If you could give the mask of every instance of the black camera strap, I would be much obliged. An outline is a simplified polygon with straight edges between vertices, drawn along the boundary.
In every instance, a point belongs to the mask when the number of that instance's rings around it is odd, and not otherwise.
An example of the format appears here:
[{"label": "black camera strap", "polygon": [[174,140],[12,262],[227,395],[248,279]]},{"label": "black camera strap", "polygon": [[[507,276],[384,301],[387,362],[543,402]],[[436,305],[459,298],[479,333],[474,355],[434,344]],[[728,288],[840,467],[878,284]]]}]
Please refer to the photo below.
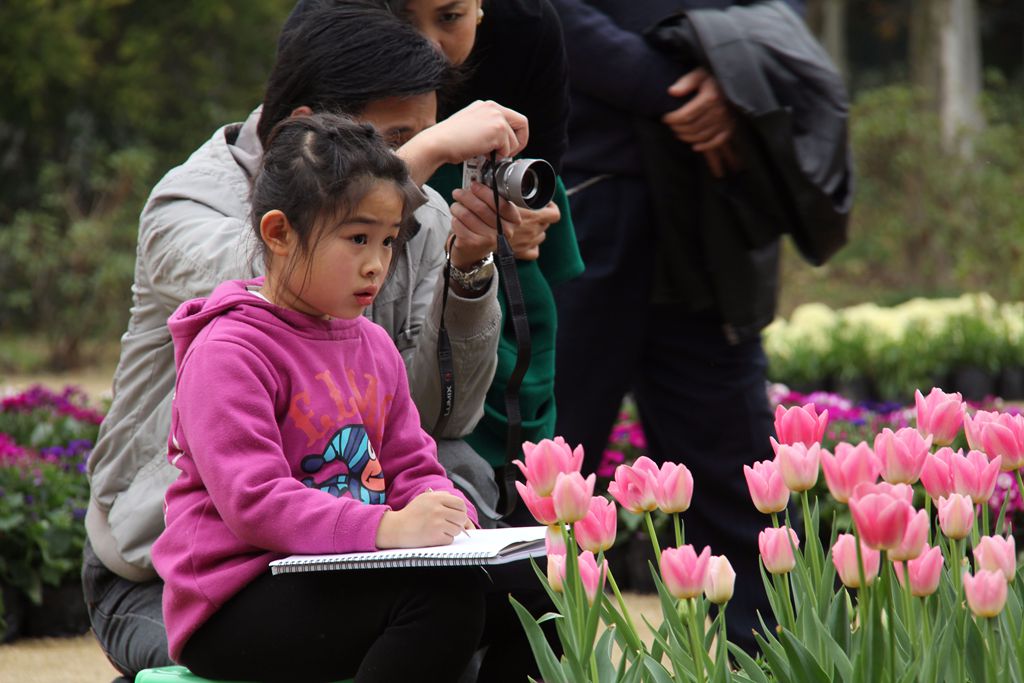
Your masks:
[{"label": "black camera strap", "polygon": [[[517,469],[511,463],[521,454],[522,434],[522,422],[519,391],[530,363],[531,353],[531,341],[527,314],[513,251],[504,233],[500,213],[496,210],[497,244],[496,264],[499,274],[499,280],[506,297],[506,313],[512,323],[517,345],[516,362],[506,384],[505,393],[507,424],[506,458],[498,473],[499,492],[498,513],[506,517],[515,509],[517,498],[515,487]],[[451,249],[456,239],[453,235],[447,244],[445,265],[443,271],[443,287],[441,313],[438,330],[438,360],[441,384],[441,408],[433,430],[435,434],[440,434],[447,424],[454,406],[455,392],[451,342],[445,325],[445,314],[451,275]],[[496,208],[500,200],[496,182],[492,177],[491,185]],[[492,153],[492,163],[496,163],[496,155]]]},{"label": "black camera strap", "polygon": [[[505,397],[507,424],[506,457],[499,473],[499,497],[498,509],[504,517],[515,509],[517,500],[515,485],[517,468],[511,462],[521,454],[522,440],[522,422],[519,391],[531,360],[531,339],[525,304],[516,266],[515,256],[503,231],[500,212],[496,210],[497,240],[498,251],[497,258],[500,281],[506,297],[506,313],[512,322],[517,345],[516,362],[506,384]],[[496,180],[492,178],[491,184],[495,205],[499,207],[499,196]],[[492,151],[491,160],[496,166],[496,154]]]}]

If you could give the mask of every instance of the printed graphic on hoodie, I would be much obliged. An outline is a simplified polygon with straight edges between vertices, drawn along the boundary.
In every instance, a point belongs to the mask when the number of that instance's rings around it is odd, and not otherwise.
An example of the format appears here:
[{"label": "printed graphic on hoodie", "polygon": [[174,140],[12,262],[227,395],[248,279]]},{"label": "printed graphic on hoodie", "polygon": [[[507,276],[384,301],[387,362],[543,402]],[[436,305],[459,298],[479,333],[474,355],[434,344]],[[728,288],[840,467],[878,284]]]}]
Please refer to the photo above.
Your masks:
[{"label": "printed graphic on hoodie", "polygon": [[301,480],[304,485],[326,492],[338,497],[347,492],[354,498],[368,504],[383,504],[385,500],[385,484],[381,467],[363,425],[348,425],[335,432],[321,454],[306,455],[301,462],[302,471],[311,475],[316,475],[325,469],[335,469],[342,464],[348,469],[344,472],[330,475],[318,481],[316,476],[305,477]]}]

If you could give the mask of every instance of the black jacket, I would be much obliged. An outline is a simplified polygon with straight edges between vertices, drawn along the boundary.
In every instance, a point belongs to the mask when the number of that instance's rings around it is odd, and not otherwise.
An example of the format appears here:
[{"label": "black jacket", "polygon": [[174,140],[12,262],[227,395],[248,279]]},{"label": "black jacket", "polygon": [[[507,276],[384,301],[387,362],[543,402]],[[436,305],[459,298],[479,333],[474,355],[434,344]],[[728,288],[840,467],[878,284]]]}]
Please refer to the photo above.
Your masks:
[{"label": "black jacket", "polygon": [[[789,233],[803,256],[815,266],[826,262],[846,241],[853,183],[847,131],[848,99],[840,75],[801,19],[779,0],[750,6],[737,6],[722,10],[693,10],[665,19],[646,33],[651,44],[688,67],[701,63],[712,73],[742,120],[735,138],[745,169],[722,180],[712,179],[704,164],[694,164],[694,155],[661,124],[647,119],[636,119],[637,133],[664,243],[660,251],[678,259],[673,265],[666,259],[658,279],[661,297],[710,298],[726,325],[727,335],[735,342],[754,337],[774,318],[778,283],[779,236]],[[680,283],[672,274],[682,266],[703,271],[708,291],[680,291]],[[679,200],[678,188],[698,183],[699,191],[687,193],[694,201]]]}]

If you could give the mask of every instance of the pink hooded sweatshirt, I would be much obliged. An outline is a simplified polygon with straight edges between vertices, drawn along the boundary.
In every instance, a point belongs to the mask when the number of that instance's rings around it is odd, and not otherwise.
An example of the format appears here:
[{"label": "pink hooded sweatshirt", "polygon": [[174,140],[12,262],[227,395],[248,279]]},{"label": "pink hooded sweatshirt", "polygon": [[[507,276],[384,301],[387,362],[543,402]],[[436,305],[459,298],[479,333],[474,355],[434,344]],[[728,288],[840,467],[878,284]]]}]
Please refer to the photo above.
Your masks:
[{"label": "pink hooded sweatshirt", "polygon": [[[270,561],[293,553],[312,554],[375,550],[376,530],[386,509],[400,509],[429,487],[466,498],[454,488],[437,459],[434,441],[421,429],[419,416],[409,394],[405,366],[393,342],[382,329],[364,318],[327,321],[272,305],[246,289],[263,283],[260,278],[249,282],[231,281],[218,286],[209,298],[184,302],[168,321],[174,343],[177,376],[167,457],[182,471],[165,496],[165,529],[153,547],[153,563],[164,581],[163,608],[171,658],[177,660],[187,639],[223,604],[267,568]],[[476,522],[476,512],[467,500],[470,517]]]}]

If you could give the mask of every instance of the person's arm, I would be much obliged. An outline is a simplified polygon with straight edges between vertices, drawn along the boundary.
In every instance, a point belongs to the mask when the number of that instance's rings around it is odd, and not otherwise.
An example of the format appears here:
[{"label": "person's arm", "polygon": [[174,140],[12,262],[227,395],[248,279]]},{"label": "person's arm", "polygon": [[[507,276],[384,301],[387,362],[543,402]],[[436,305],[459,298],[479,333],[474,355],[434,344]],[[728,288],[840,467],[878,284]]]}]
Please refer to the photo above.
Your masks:
[{"label": "person's arm", "polygon": [[425,183],[439,167],[447,163],[457,164],[474,157],[496,151],[500,157],[513,157],[526,145],[529,138],[529,126],[526,117],[515,111],[491,101],[476,101],[442,121],[420,132],[398,149],[397,153],[408,165],[412,179],[419,185]]},{"label": "person's arm", "polygon": [[681,76],[682,67],[655,50],[638,34],[620,27],[605,14],[581,0],[550,0],[561,19],[572,90],[623,111],[646,117],[657,118],[678,107],[680,102],[668,93],[668,87]]},{"label": "person's arm", "polygon": [[377,546],[382,547],[411,547],[428,544],[421,539],[427,537],[441,544],[451,541],[451,532],[478,525],[477,512],[465,495],[453,486],[437,459],[436,445],[420,426],[420,418],[410,397],[400,358],[394,353],[398,385],[393,390],[393,399],[388,408],[379,459],[386,484],[387,501],[391,509],[382,519],[377,534]]},{"label": "person's arm", "polygon": [[[335,497],[306,486],[293,476],[283,445],[272,396],[278,380],[262,357],[231,341],[195,341],[179,372],[174,408],[177,418],[172,431],[184,453],[180,457],[191,459],[219,515],[235,535],[246,544],[274,552],[311,554],[376,550],[375,535],[381,517],[388,508],[384,505],[368,505],[349,497]],[[217,387],[231,387],[230,395],[217,396]]]}]

